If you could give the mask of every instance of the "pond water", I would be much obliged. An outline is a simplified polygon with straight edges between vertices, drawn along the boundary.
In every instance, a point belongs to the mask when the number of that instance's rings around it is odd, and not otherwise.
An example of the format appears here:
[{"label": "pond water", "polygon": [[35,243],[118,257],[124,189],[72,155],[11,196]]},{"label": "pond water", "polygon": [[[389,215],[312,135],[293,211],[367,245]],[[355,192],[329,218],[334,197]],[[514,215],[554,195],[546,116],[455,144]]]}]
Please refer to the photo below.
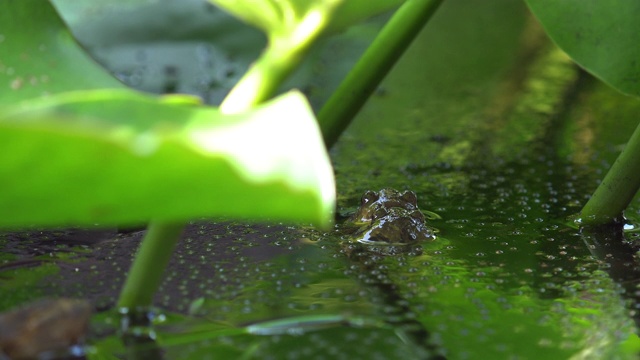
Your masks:
[{"label": "pond water", "polygon": [[[541,31],[533,26],[522,4],[495,0],[472,8],[459,1],[449,1],[394,71],[331,152],[338,186],[337,224],[356,210],[365,191],[392,188],[416,192],[419,207],[428,214],[427,225],[436,231],[436,240],[421,244],[423,252],[353,258],[345,254],[340,227],[323,231],[300,226],[200,221],[189,225],[170,265],[149,317],[139,321],[153,323],[153,328],[133,326],[127,336],[119,337],[120,317],[113,305],[143,233],[133,230],[116,235],[113,231],[35,231],[0,236],[0,311],[44,297],[69,297],[89,299],[96,309],[86,350],[89,358],[241,359],[439,359],[635,359],[640,348],[636,333],[638,266],[634,254],[640,203],[635,200],[626,214],[630,221],[625,232],[620,225],[594,233],[580,233],[567,218],[580,210],[636,125],[640,102],[618,95],[577,70],[556,48],[539,39]],[[312,103],[321,103],[326,94],[311,94]],[[490,28],[497,18],[510,20],[501,27]],[[305,84],[311,90],[326,87],[327,83]],[[177,88],[187,91],[196,87],[178,83]],[[223,91],[202,97],[218,100]],[[486,44],[499,44],[489,53]],[[341,42],[328,46],[333,53]]]},{"label": "pond water", "polygon": [[[149,358],[252,358],[279,359],[428,358],[473,359],[478,357],[499,359],[634,358],[636,302],[633,290],[637,273],[630,251],[622,245],[623,234],[616,228],[595,235],[579,233],[566,219],[577,212],[615,152],[604,147],[587,165],[563,159],[545,146],[531,146],[529,151],[511,158],[460,166],[439,162],[430,147],[445,149],[456,141],[425,132],[409,133],[406,125],[395,123],[372,136],[348,134],[333,152],[339,188],[338,223],[356,210],[363,190],[390,187],[415,190],[420,209],[434,213],[426,223],[437,232],[436,240],[422,244],[423,253],[353,258],[345,255],[339,229],[325,232],[301,227],[200,222],[190,225],[168,270],[167,276],[157,297],[153,332],[141,331],[157,341],[138,346],[135,356]],[[25,235],[4,237],[5,258],[15,260],[40,248],[38,267],[14,266],[2,271],[2,281],[4,305],[45,296],[90,298],[99,310],[92,321],[91,357],[132,354],[116,335],[120,323],[113,305],[142,233],[98,236],[96,241],[79,240],[65,232]],[[68,248],[74,239],[84,247]]]}]

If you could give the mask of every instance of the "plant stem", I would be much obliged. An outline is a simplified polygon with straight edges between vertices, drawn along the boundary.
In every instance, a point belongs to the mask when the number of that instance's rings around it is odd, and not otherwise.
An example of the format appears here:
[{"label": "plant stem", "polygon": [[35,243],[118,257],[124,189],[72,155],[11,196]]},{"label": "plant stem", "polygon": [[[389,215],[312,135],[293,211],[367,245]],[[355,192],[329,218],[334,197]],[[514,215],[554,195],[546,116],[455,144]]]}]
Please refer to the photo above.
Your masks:
[{"label": "plant stem", "polygon": [[167,266],[185,225],[180,223],[176,224],[159,222],[155,222],[149,225],[147,232],[143,239],[126,280],[118,301],[118,307],[123,307],[133,309],[137,307],[145,307],[151,305],[153,296],[160,284]]},{"label": "plant stem", "polygon": [[[264,52],[227,96],[220,106],[220,110],[227,114],[238,113],[246,111],[267,100],[273,95],[278,87],[285,79],[299,64],[306,53],[328,23],[331,13],[340,2],[336,1],[333,6],[325,8],[324,15],[319,17],[312,10],[294,27],[290,33],[269,36],[269,44]],[[143,239],[119,298],[118,307],[133,308],[151,306],[153,295],[159,286],[168,263],[182,232],[186,225],[182,223],[172,223],[154,222],[149,225],[148,231]]]},{"label": "plant stem", "polygon": [[228,114],[239,113],[254,107],[272,97],[279,85],[290,73],[294,68],[287,65],[294,63],[299,63],[303,55],[299,52],[282,52],[270,42],[260,58],[251,66],[247,72],[226,97],[220,106],[220,110],[224,113]]},{"label": "plant stem", "polygon": [[606,175],[604,179],[582,210],[578,220],[580,226],[589,225],[599,225],[611,223],[620,218],[624,210],[630,203],[640,187],[640,125],[638,125],[626,146]]},{"label": "plant stem", "polygon": [[371,94],[395,64],[400,57],[440,5],[443,0],[407,0],[395,13],[338,88],[319,112],[318,117],[320,126],[327,148],[333,146],[338,139],[341,133],[345,130]]},{"label": "plant stem", "polygon": [[233,88],[220,106],[222,113],[231,114],[246,111],[271,98],[282,83],[298,66],[313,43],[319,36],[330,20],[330,13],[340,2],[336,1],[331,8],[325,10],[324,16],[314,16],[312,11],[286,35],[276,33],[270,36],[268,44],[265,50],[262,54]]}]

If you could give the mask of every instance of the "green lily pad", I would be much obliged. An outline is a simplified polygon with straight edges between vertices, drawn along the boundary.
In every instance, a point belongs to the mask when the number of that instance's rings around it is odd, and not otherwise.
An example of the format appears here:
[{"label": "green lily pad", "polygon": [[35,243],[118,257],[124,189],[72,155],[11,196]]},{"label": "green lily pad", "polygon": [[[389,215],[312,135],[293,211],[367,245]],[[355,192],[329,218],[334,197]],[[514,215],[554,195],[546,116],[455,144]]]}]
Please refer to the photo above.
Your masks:
[{"label": "green lily pad", "polygon": [[66,91],[85,89],[112,88],[124,88],[123,84],[113,77],[90,58],[75,41],[50,3],[46,1],[23,0],[19,1],[0,1],[0,54],[0,105],[11,104],[24,99],[49,95]]},{"label": "green lily pad", "polygon": [[289,93],[250,112],[231,116],[221,115],[217,109],[200,105],[196,98],[181,95],[158,98],[127,89],[89,57],[75,41],[50,3],[34,0],[0,2],[0,53],[5,54],[0,60],[0,82],[5,88],[0,97],[0,147],[5,155],[0,161],[1,184],[4,188],[0,201],[0,227],[13,228],[32,226],[50,227],[99,224],[108,225],[184,220],[200,217],[270,218],[275,220],[311,222],[324,225],[330,222],[335,197],[332,170],[313,115],[304,97],[298,93]]},{"label": "green lily pad", "polygon": [[532,11],[542,24],[550,37],[578,64],[597,77],[623,93],[636,96],[640,95],[640,33],[638,25],[640,14],[640,3],[636,0],[613,0],[609,1],[591,0],[525,0]]},{"label": "green lily pad", "polygon": [[88,92],[73,92],[36,100],[0,110],[0,152],[11,155],[0,159],[0,187],[4,188],[0,202],[0,227],[144,223],[153,220],[186,220],[197,217],[227,216],[313,222],[324,225],[330,223],[335,199],[332,170],[312,111],[301,94],[292,91],[248,113],[237,115],[221,115],[217,109],[197,105],[187,96],[171,96],[160,99],[126,90],[103,90]]}]

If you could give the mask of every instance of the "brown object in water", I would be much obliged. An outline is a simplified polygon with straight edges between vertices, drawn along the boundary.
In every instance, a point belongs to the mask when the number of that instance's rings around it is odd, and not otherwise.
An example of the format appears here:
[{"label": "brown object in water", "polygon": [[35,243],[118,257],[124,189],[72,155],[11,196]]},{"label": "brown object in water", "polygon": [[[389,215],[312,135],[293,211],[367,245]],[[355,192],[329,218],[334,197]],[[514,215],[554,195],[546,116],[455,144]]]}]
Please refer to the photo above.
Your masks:
[{"label": "brown object in water", "polygon": [[0,314],[0,350],[11,359],[35,359],[44,351],[64,351],[71,346],[80,342],[87,332],[92,309],[90,304],[87,300],[61,298],[63,299],[43,299],[19,308]]}]

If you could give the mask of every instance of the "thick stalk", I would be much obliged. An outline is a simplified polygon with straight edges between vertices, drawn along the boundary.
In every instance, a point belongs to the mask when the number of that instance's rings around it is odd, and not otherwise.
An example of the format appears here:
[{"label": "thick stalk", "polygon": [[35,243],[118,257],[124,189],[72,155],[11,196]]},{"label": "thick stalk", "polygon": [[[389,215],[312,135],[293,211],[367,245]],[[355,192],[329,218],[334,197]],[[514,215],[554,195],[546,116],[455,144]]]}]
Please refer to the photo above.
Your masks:
[{"label": "thick stalk", "polygon": [[152,303],[152,299],[162,280],[167,266],[182,232],[184,228],[184,224],[161,223],[157,222],[151,224],[148,228],[147,232],[143,239],[137,254],[131,267],[118,301],[118,307],[133,308],[150,306]]},{"label": "thick stalk", "polygon": [[319,112],[318,118],[327,149],[333,145],[382,80],[387,74],[440,5],[443,0],[407,0],[395,13],[338,88]]},{"label": "thick stalk", "polygon": [[638,125],[626,146],[592,196],[582,210],[580,214],[579,225],[599,225],[613,222],[621,216],[623,211],[630,203],[640,187],[640,125]]}]

